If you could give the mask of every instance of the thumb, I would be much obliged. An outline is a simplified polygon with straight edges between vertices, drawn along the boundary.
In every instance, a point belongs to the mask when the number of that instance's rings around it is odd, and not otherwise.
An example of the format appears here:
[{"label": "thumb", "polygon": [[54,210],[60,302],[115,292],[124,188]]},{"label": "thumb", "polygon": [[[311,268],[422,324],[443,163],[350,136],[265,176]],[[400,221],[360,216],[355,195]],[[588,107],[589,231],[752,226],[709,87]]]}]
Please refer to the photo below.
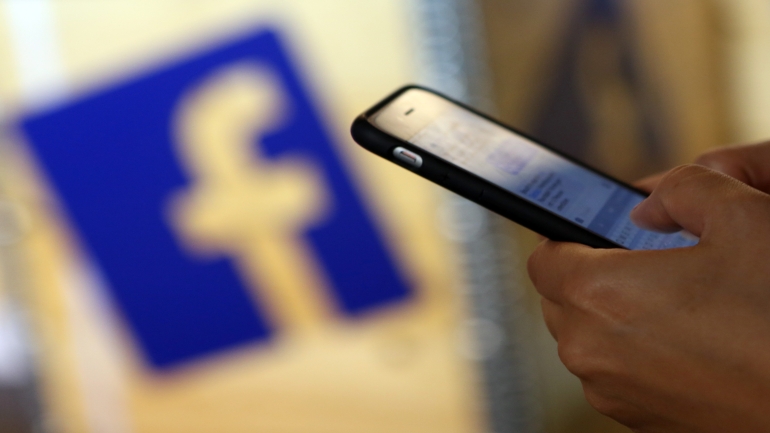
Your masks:
[{"label": "thumb", "polygon": [[704,167],[695,165],[686,165],[674,169],[665,176],[651,195],[631,212],[631,218],[638,226],[652,230],[666,232],[674,232],[684,229],[700,238],[716,221],[730,220],[729,213],[736,211],[736,200],[742,196],[751,195],[754,191],[734,179]]}]

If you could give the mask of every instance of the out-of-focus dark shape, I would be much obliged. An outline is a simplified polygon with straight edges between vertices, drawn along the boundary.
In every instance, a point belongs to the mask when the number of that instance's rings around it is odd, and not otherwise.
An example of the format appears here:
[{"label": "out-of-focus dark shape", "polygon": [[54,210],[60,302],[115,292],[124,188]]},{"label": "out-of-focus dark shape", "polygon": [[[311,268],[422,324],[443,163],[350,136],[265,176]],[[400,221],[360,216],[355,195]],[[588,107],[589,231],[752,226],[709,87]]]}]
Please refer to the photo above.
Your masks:
[{"label": "out-of-focus dark shape", "polygon": [[523,128],[556,147],[629,180],[647,172],[690,160],[703,150],[725,143],[729,130],[719,37],[721,28],[720,17],[711,3],[682,0],[665,2],[597,0],[571,1],[502,1],[484,0],[489,52],[494,79],[496,102],[503,119]]}]

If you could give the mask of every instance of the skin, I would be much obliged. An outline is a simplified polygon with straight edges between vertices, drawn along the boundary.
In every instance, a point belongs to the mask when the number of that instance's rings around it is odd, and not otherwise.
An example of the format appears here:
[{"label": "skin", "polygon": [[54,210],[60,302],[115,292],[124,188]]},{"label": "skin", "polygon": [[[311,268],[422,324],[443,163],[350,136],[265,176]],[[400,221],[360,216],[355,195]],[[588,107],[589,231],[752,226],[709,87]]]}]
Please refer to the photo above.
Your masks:
[{"label": "skin", "polygon": [[541,295],[546,324],[558,344],[558,353],[565,366],[581,380],[587,400],[595,409],[638,432],[770,432],[770,194],[770,143],[726,148],[705,154],[693,164],[641,181],[639,187],[654,191],[631,215],[637,224],[660,231],[688,230],[702,239],[696,247],[662,251],[595,250],[581,245],[544,241],[527,262],[530,276]]}]

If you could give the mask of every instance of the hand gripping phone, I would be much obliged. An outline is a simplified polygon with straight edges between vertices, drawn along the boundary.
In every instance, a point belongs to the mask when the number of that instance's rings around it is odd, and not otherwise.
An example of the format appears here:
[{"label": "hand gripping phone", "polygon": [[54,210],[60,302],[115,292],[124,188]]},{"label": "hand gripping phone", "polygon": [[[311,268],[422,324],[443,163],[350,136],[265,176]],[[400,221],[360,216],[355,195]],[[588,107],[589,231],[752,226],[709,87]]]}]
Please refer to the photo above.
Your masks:
[{"label": "hand gripping phone", "polygon": [[645,193],[554,150],[532,138],[439,93],[419,86],[407,86],[395,92],[357,118],[352,125],[352,135],[355,141],[368,150],[552,240],[581,243],[596,248],[622,248],[634,250],[649,250],[688,247],[698,243],[698,239],[685,232],[663,234],[638,228],[629,218],[630,211],[646,197]]}]

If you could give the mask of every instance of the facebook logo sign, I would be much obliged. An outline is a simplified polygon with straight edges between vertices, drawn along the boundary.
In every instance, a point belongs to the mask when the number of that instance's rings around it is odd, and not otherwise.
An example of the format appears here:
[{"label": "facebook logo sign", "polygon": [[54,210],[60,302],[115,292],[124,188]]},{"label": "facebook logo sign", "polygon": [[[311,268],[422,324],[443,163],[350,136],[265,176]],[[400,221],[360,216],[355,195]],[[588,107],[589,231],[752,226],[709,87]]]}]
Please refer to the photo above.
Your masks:
[{"label": "facebook logo sign", "polygon": [[105,277],[112,297],[150,364],[161,370],[245,344],[264,342],[285,329],[301,331],[323,315],[320,298],[342,317],[355,318],[382,307],[408,300],[412,294],[337,154],[335,145],[275,29],[262,30],[58,107],[26,117],[20,125],[75,231]]}]

